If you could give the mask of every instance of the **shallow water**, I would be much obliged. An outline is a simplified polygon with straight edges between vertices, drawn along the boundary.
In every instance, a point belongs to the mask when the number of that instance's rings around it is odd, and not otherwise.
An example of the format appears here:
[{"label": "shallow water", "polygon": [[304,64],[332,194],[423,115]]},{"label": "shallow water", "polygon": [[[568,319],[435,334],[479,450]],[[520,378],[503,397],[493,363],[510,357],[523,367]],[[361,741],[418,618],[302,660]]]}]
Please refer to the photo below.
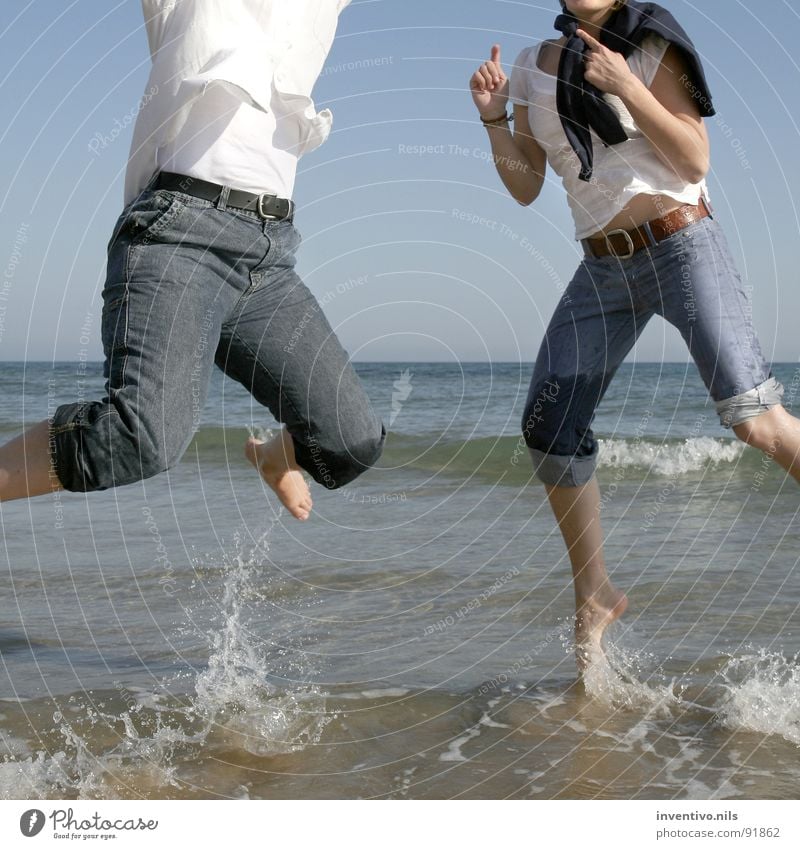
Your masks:
[{"label": "shallow water", "polygon": [[[377,408],[394,425],[381,466],[341,493],[316,492],[314,521],[299,525],[281,513],[239,454],[247,429],[270,425],[237,386],[215,382],[203,427],[181,465],[160,478],[111,492],[1,505],[6,579],[0,589],[0,798],[291,798],[392,797],[425,798],[797,798],[800,787],[800,663],[798,659],[798,502],[795,484],[716,426],[699,381],[683,365],[623,367],[595,423],[603,442],[599,475],[609,564],[632,600],[624,622],[609,630],[609,657],[576,686],[570,639],[571,590],[568,564],[541,487],[532,482],[516,437],[528,370],[517,365],[370,364],[360,367]],[[41,393],[53,373],[45,366],[28,366],[26,375],[6,367],[0,380],[0,415],[13,432],[24,387],[26,418],[43,414]],[[58,391],[68,398],[76,367],[65,363],[55,370]],[[677,405],[676,416],[655,415],[653,392]],[[775,368],[788,387],[793,366]],[[398,380],[412,391],[399,403]]]}]

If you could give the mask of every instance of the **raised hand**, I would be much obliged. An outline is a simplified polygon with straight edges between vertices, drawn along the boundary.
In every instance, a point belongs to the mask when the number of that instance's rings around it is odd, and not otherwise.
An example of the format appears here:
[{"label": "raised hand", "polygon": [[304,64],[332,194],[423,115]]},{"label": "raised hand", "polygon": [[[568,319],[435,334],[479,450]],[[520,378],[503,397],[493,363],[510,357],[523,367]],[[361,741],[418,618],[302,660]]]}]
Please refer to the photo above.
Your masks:
[{"label": "raised hand", "polygon": [[625,59],[622,54],[611,50],[583,30],[578,29],[577,34],[586,44],[584,78],[601,91],[621,97],[626,87],[633,80],[633,75]]},{"label": "raised hand", "polygon": [[499,43],[492,46],[491,59],[483,63],[473,75],[470,80],[470,88],[474,102],[483,118],[490,119],[498,117],[506,111],[509,91],[509,81],[502,69],[501,62],[501,49]]}]

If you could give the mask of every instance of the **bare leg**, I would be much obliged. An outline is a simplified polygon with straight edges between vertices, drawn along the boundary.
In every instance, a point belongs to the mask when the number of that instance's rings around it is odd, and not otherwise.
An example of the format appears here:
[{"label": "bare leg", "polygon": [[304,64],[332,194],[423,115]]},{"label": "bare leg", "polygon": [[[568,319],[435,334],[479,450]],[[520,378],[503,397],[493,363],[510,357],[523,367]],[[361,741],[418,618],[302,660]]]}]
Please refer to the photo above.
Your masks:
[{"label": "bare leg", "polygon": [[800,483],[800,421],[789,413],[781,404],[763,413],[757,417],[734,427],[733,430],[742,441],[759,449],[766,453]]},{"label": "bare leg", "polygon": [[44,420],[0,447],[0,501],[5,501],[42,495],[62,489],[61,485],[51,464],[49,448],[49,424]]},{"label": "bare leg", "polygon": [[303,520],[308,519],[312,506],[311,494],[303,476],[302,469],[296,464],[293,442],[287,430],[283,427],[279,434],[267,442],[250,437],[245,444],[245,456],[259,471],[263,479],[273,490],[284,505],[294,517]]},{"label": "bare leg", "polygon": [[576,606],[576,660],[581,671],[586,667],[594,652],[601,650],[601,638],[606,627],[624,613],[628,603],[627,596],[612,585],[607,574],[603,551],[603,537],[600,519],[600,495],[596,477],[592,478],[587,484],[577,487],[546,486],[547,495],[566,544],[572,567]]}]

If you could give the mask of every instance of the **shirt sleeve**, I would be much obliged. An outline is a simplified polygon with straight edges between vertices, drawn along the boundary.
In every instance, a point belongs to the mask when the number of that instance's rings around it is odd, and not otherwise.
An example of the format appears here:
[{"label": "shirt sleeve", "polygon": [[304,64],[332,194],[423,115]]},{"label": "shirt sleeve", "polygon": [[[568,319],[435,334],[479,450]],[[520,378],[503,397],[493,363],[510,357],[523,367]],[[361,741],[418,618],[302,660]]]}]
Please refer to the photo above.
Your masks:
[{"label": "shirt sleeve", "polygon": [[177,4],[175,0],[171,3],[167,3],[166,0],[141,0],[142,9],[151,57],[154,58],[163,41],[166,22],[169,13]]},{"label": "shirt sleeve", "polygon": [[630,66],[633,73],[644,83],[646,87],[650,88],[666,52],[670,45],[669,41],[658,35],[651,33],[643,39],[641,43],[630,57]]},{"label": "shirt sleeve", "polygon": [[514,63],[511,73],[509,93],[509,99],[511,103],[523,106],[529,106],[529,88],[528,84],[529,70],[529,63],[532,48],[528,47],[521,51]]}]

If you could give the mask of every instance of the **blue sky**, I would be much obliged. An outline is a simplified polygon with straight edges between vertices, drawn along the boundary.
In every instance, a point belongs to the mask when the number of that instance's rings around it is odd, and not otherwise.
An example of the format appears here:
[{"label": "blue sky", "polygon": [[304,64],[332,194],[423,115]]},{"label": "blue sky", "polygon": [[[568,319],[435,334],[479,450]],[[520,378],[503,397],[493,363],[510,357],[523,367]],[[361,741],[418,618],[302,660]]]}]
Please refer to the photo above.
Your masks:
[{"label": "blue sky", "polygon": [[[297,225],[304,237],[299,267],[353,356],[362,360],[533,360],[548,319],[579,258],[563,190],[552,178],[534,207],[520,208],[507,196],[486,156],[488,145],[467,91],[467,79],[495,41],[501,42],[507,68],[523,46],[550,36],[557,3],[502,0],[354,0],[341,18],[338,36],[315,93],[317,103],[334,109],[334,130],[328,143],[299,163]],[[121,208],[123,177],[135,110],[147,78],[149,58],[138,0],[5,0],[0,7],[0,100],[5,118],[0,134],[4,178],[0,199],[0,360],[101,358],[100,313],[106,243]],[[767,358],[794,361],[800,357],[800,236],[797,165],[800,76],[795,47],[800,41],[800,9],[788,0],[705,0],[697,3],[673,0],[665,3],[690,33],[703,57],[719,114],[708,122],[712,143],[711,197],[754,299],[753,315]],[[634,351],[638,360],[686,360],[686,350],[677,332],[654,318]]]}]

